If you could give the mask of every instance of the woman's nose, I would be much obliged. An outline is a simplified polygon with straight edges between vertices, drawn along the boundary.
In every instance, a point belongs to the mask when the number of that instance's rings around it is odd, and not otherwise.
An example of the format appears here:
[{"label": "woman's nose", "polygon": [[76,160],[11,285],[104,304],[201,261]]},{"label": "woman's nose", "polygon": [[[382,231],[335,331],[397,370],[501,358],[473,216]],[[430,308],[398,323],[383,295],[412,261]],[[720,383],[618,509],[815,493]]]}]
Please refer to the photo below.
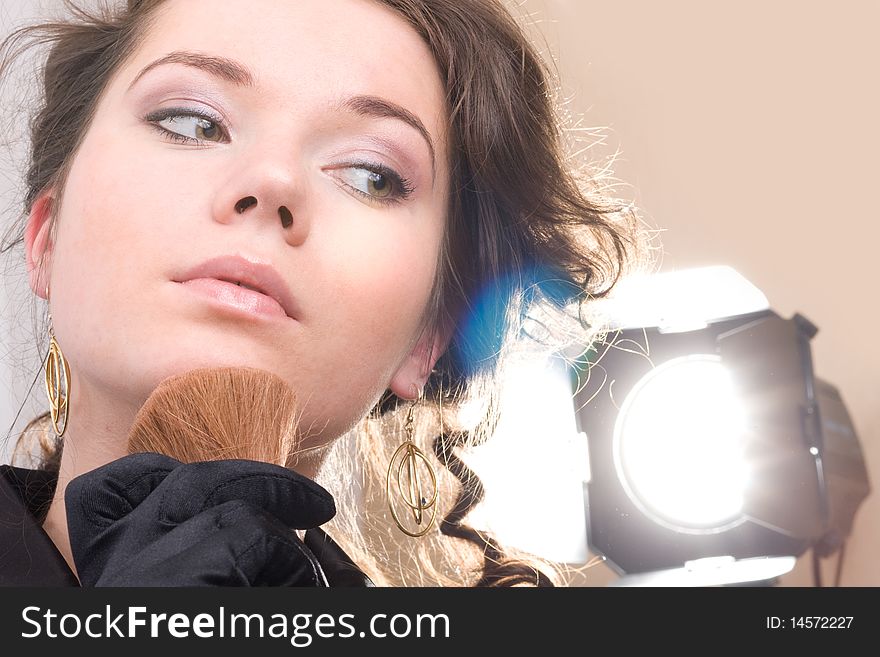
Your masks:
[{"label": "woman's nose", "polygon": [[308,236],[309,228],[307,216],[303,208],[304,194],[291,168],[264,161],[244,168],[232,177],[233,181],[221,190],[215,203],[214,218],[221,223],[234,223],[244,219],[264,223],[276,228],[290,245],[301,245]]},{"label": "woman's nose", "polygon": [[[238,214],[242,214],[249,209],[259,205],[259,201],[255,196],[251,195],[242,198],[235,204],[234,209]],[[282,227],[286,229],[291,227],[293,223],[293,216],[289,208],[284,205],[278,206],[278,214],[281,220]],[[271,212],[271,206],[268,211]]]}]

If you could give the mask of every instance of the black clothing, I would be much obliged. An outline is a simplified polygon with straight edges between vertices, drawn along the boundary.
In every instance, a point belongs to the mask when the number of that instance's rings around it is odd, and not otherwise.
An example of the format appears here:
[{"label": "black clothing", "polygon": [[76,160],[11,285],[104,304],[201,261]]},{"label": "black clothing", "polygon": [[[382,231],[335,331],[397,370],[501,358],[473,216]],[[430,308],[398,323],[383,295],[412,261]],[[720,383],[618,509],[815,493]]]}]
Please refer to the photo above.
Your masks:
[{"label": "black clothing", "polygon": [[0,469],[0,546],[0,586],[79,586],[79,582],[52,541],[41,527],[52,500],[57,480],[53,474],[37,470],[27,470],[4,465]]},{"label": "black clothing", "polygon": [[[2,465],[0,469],[0,586],[80,586],[78,581],[51,540],[41,527],[52,500],[57,480],[53,473],[37,470],[29,470]],[[316,527],[306,530],[304,542],[306,549],[301,550],[301,557],[310,561],[306,566],[318,574],[313,585],[346,586],[372,586],[372,582],[325,532]]]}]

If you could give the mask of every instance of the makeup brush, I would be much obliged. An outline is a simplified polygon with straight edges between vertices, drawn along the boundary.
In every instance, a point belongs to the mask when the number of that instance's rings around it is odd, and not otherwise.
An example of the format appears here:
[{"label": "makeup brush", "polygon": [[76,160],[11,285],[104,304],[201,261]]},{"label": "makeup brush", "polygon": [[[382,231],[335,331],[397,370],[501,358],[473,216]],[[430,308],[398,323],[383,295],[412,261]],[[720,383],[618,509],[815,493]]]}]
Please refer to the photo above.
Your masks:
[{"label": "makeup brush", "polygon": [[195,369],[163,380],[152,393],[137,414],[128,439],[128,453],[155,452],[164,454],[185,463],[190,462],[226,459],[248,459],[285,466],[294,449],[297,423],[294,391],[277,375],[259,369],[240,367]]}]

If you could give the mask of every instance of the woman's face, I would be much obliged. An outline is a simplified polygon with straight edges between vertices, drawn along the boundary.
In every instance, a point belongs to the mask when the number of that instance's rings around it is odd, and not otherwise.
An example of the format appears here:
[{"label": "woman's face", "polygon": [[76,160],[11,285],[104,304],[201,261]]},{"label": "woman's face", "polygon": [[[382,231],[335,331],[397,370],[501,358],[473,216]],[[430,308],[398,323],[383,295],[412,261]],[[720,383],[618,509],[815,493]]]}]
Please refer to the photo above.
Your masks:
[{"label": "woman's face", "polygon": [[[51,280],[32,272],[32,288],[43,297],[49,281],[54,331],[72,369],[74,394],[101,396],[136,408],[166,376],[201,366],[242,365],[271,370],[293,385],[301,405],[303,431],[309,431],[312,444],[338,436],[364,415],[387,387],[406,397],[425,377],[439,346],[419,335],[433,284],[444,226],[448,185],[444,90],[429,49],[412,29],[392,11],[369,0],[186,0],[167,0],[137,51],[112,79],[72,165],[62,199],[56,203],[57,237],[46,253]],[[30,264],[38,263],[50,224],[38,209],[32,212],[27,241]],[[241,280],[261,293],[236,285]]]}]

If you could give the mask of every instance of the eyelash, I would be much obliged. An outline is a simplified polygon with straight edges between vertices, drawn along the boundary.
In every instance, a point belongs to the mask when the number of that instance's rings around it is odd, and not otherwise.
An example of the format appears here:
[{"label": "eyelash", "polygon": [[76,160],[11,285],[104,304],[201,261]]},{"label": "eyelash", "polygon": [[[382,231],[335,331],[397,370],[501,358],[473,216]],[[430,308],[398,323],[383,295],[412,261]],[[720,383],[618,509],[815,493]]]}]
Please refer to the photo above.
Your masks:
[{"label": "eyelash", "polygon": [[403,177],[392,169],[380,163],[365,161],[359,161],[348,164],[345,168],[360,169],[380,175],[390,180],[393,188],[392,196],[385,198],[375,197],[344,183],[346,187],[359,196],[381,205],[391,205],[407,200],[412,194],[414,190],[410,180]]},{"label": "eyelash", "polygon": [[224,125],[223,119],[217,115],[206,111],[193,108],[165,108],[148,114],[144,119],[147,122],[163,136],[179,143],[186,143],[199,144],[204,143],[199,140],[167,129],[159,125],[160,122],[170,118],[194,117],[205,120],[212,123],[221,130],[224,140],[228,140],[229,136]]},{"label": "eyelash", "polygon": [[[164,128],[158,123],[170,118],[193,117],[209,121],[221,130],[225,142],[229,137],[222,118],[212,113],[192,108],[166,108],[147,114],[144,120],[163,136],[175,142],[182,143],[200,145],[205,142]],[[372,196],[342,182],[353,193],[364,198],[370,202],[382,205],[392,205],[407,200],[412,194],[414,190],[410,180],[403,177],[392,169],[380,163],[364,161],[350,163],[346,168],[362,169],[388,178],[391,182],[394,190],[391,197],[383,198]]]}]

